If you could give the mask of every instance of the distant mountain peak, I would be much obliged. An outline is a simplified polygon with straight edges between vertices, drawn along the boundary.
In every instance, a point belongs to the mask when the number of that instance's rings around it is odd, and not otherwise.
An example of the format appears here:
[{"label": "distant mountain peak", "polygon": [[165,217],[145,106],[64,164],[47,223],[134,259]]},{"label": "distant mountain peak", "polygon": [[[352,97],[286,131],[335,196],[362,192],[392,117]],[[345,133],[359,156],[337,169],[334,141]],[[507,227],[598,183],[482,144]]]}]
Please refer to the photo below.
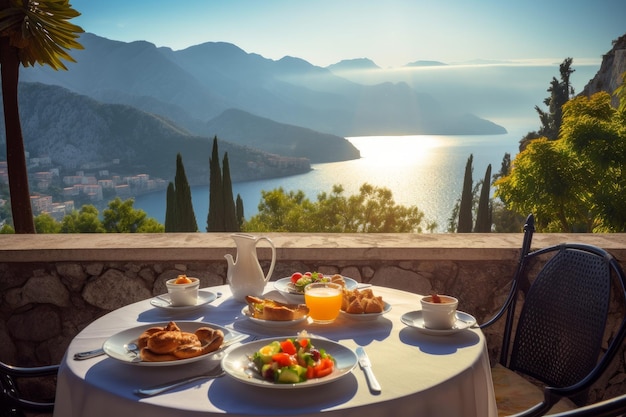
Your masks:
[{"label": "distant mountain peak", "polygon": [[331,71],[336,72],[345,71],[360,70],[364,70],[381,69],[373,61],[367,58],[357,58],[351,59],[343,60],[335,64],[330,65],[326,68]]},{"label": "distant mountain peak", "polygon": [[419,60],[414,62],[406,64],[405,67],[423,67],[442,66],[447,66],[448,64],[442,62],[430,60]]}]

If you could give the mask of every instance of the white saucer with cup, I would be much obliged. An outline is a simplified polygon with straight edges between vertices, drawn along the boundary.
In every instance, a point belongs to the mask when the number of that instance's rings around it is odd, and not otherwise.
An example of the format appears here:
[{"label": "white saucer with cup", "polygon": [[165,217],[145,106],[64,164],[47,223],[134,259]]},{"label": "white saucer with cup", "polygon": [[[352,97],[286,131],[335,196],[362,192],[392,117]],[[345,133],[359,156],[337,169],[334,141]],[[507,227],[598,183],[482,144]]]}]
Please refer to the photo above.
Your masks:
[{"label": "white saucer with cup", "polygon": [[192,306],[197,304],[198,299],[199,279],[197,278],[186,277],[182,280],[180,276],[179,277],[166,281],[166,284],[170,298],[171,306]]},{"label": "white saucer with cup", "polygon": [[458,303],[458,299],[445,295],[429,295],[431,296],[426,296],[421,299],[423,322],[424,320],[424,326],[429,329],[442,330],[452,329],[456,322],[456,315]]}]

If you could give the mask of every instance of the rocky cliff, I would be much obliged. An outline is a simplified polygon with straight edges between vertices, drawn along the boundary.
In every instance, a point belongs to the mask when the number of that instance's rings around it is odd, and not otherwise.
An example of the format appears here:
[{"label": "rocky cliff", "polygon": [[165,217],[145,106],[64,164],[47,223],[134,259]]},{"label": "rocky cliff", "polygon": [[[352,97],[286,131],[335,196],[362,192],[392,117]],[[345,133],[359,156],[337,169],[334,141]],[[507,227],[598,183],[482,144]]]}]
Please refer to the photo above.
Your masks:
[{"label": "rocky cliff", "polygon": [[[604,55],[601,66],[598,72],[594,77],[584,88],[580,95],[584,95],[589,96],[600,91],[605,91],[612,94],[615,90],[623,81],[623,75],[626,71],[626,34],[613,42],[613,46],[611,50]],[[618,101],[617,97],[613,97],[613,105],[618,106]]]}]

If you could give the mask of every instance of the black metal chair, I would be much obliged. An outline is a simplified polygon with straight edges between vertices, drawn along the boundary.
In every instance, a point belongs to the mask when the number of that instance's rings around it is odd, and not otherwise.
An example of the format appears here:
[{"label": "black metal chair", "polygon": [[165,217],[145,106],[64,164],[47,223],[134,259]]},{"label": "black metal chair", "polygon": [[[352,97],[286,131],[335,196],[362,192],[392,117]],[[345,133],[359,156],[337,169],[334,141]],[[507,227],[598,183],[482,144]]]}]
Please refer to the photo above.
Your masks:
[{"label": "black metal chair", "polygon": [[41,400],[27,399],[21,396],[17,381],[22,378],[49,377],[57,376],[59,365],[54,365],[35,367],[17,367],[8,365],[0,362],[0,417],[20,417],[25,415],[24,412],[39,413],[52,413],[54,408],[54,399]]},{"label": "black metal chair", "polygon": [[626,394],[589,405],[569,411],[550,415],[550,417],[618,417],[626,415]]},{"label": "black metal chair", "polygon": [[[499,366],[536,380],[543,386],[543,399],[519,412],[516,416],[542,416],[563,398],[572,400],[575,406],[584,405],[589,388],[598,380],[620,348],[626,331],[626,314],[622,314],[621,323],[614,333],[606,337],[609,308],[613,300],[619,300],[621,307],[626,308],[626,277],[618,262],[605,250],[591,245],[571,243],[564,243],[533,251],[530,250],[534,227],[534,216],[529,215],[524,228],[524,238],[519,263],[506,302],[493,318],[480,326],[484,330],[505,316],[505,321]],[[608,339],[608,348],[602,353],[603,342]],[[517,312],[518,300],[522,308]]]}]

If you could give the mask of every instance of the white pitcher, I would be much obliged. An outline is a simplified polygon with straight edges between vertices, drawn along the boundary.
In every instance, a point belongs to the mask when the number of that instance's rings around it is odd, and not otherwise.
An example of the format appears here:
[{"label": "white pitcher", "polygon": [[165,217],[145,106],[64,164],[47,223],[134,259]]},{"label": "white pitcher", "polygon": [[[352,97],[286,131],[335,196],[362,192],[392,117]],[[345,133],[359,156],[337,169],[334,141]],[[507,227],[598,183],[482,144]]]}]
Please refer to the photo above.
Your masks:
[{"label": "white pitcher", "polygon": [[[269,281],[275,265],[276,257],[276,251],[273,242],[268,238],[263,236],[257,237],[248,234],[240,233],[230,235],[235,241],[237,248],[237,254],[236,261],[234,261],[232,255],[226,253],[225,258],[228,262],[227,281],[230,287],[234,299],[241,302],[245,302],[245,297],[249,295],[258,297],[262,296],[265,285]],[[267,275],[265,275],[258,261],[256,246],[260,240],[266,240],[270,245],[272,252],[272,257],[270,266]]]}]

